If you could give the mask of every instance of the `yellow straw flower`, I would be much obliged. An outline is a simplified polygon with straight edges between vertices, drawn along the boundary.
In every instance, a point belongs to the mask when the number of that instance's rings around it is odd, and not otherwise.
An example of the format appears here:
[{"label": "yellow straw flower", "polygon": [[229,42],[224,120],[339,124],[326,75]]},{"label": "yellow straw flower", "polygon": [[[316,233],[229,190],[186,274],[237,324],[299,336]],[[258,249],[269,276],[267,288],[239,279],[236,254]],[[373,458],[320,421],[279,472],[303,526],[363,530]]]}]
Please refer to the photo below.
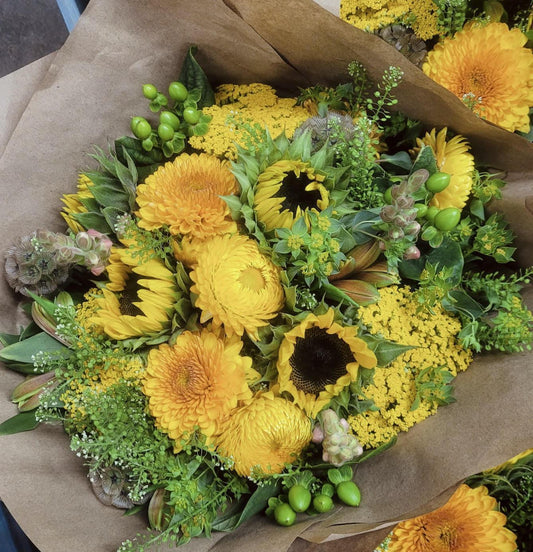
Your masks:
[{"label": "yellow straw flower", "polygon": [[146,179],[145,183],[138,186],[137,195],[139,226],[144,229],[151,230],[167,225],[171,234],[184,234],[203,239],[216,234],[236,231],[236,224],[232,219],[227,205],[219,196],[235,194],[238,190],[238,185],[227,164],[214,157],[204,154],[182,154],[173,161],[167,163]]},{"label": "yellow straw flower", "polygon": [[254,207],[258,220],[264,224],[266,230],[270,231],[276,228],[289,228],[310,209],[316,212],[326,209],[329,204],[329,193],[323,184],[325,176],[317,172],[308,162],[287,159],[278,161],[269,166],[259,175],[254,200]]},{"label": "yellow straw flower", "polygon": [[295,403],[309,415],[314,417],[327,406],[331,399],[357,378],[359,365],[369,369],[375,367],[377,362],[376,357],[363,340],[357,337],[357,328],[350,326],[342,326],[334,321],[334,311],[330,308],[327,313],[317,316],[313,314],[308,315],[305,320],[285,335],[279,349],[277,365],[278,373],[278,391],[291,393]]},{"label": "yellow straw flower", "polygon": [[157,333],[163,330],[170,324],[171,314],[176,298],[176,286],[172,272],[160,261],[154,258],[142,264],[125,248],[112,248],[107,270],[109,282],[96,302],[98,308],[91,320],[97,327],[101,327],[111,338],[119,340],[137,336],[144,336]]},{"label": "yellow straw flower", "polygon": [[516,548],[516,536],[505,527],[506,517],[503,513],[496,511],[497,503],[495,499],[489,496],[486,487],[471,488],[462,484],[444,506],[430,513],[401,522],[394,530],[388,550],[394,552],[514,552]]},{"label": "yellow straw flower", "polygon": [[238,405],[238,401],[251,398],[252,394],[246,382],[247,373],[252,363],[251,358],[239,355],[243,344],[238,338],[224,340],[208,330],[203,330],[200,334],[195,334],[187,331],[179,335],[174,345],[163,344],[149,352],[144,388],[144,392],[149,398],[150,413],[155,417],[157,426],[168,434],[176,443],[176,451],[181,449],[180,442],[197,429],[207,437],[207,442],[211,444],[213,436],[219,433],[221,424]]},{"label": "yellow straw flower", "polygon": [[196,307],[202,310],[200,321],[203,323],[211,319],[215,328],[223,325],[227,335],[237,334],[242,336],[246,332],[254,339],[258,339],[258,328],[266,326],[269,320],[275,317],[284,305],[284,295],[280,280],[279,269],[265,256],[260,252],[255,241],[243,235],[226,235],[215,237],[205,243],[198,253],[197,263],[190,275],[194,283],[190,291],[197,295]]},{"label": "yellow straw flower", "polygon": [[475,166],[474,157],[469,152],[470,147],[463,136],[458,135],[446,142],[447,127],[436,133],[436,129],[432,129],[430,133],[426,133],[423,139],[417,138],[418,146],[426,145],[431,147],[435,156],[438,170],[451,175],[450,183],[443,191],[435,194],[430,204],[442,209],[452,207],[462,209],[465,205],[471,191],[473,180],[473,174]]},{"label": "yellow straw flower", "polygon": [[231,416],[224,425],[216,443],[217,451],[223,456],[230,458],[234,461],[234,469],[240,475],[258,477],[262,475],[282,472],[286,464],[294,462],[309,443],[312,437],[310,420],[296,405],[285,399],[268,394],[264,394],[232,412]]},{"label": "yellow straw flower", "polygon": [[494,22],[486,25],[468,24],[452,38],[448,38],[436,45],[429,54],[423,69],[428,76],[449,90],[473,109],[476,114],[485,119],[512,132],[516,131],[529,132],[529,109],[533,104],[533,52],[524,47],[528,38],[517,28],[509,29],[505,23]]}]

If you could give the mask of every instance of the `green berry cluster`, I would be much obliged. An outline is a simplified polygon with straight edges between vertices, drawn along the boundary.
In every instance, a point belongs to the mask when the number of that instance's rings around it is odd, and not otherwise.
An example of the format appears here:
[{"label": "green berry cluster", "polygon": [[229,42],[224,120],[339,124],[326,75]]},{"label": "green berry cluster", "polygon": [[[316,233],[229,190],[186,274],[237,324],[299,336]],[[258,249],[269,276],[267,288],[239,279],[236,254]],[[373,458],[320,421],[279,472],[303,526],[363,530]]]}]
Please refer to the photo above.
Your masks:
[{"label": "green berry cluster", "polygon": [[203,113],[198,107],[198,103],[201,97],[201,91],[196,89],[188,90],[183,83],[175,81],[168,86],[168,97],[157,89],[153,84],[143,84],[143,96],[150,101],[149,108],[154,113],[160,112],[157,124],[151,124],[146,118],[139,116],[132,117],[130,127],[135,137],[139,139],[145,151],[150,151],[154,148],[160,148],[167,158],[179,153],[185,148],[185,140],[189,136],[206,134],[211,117]]}]

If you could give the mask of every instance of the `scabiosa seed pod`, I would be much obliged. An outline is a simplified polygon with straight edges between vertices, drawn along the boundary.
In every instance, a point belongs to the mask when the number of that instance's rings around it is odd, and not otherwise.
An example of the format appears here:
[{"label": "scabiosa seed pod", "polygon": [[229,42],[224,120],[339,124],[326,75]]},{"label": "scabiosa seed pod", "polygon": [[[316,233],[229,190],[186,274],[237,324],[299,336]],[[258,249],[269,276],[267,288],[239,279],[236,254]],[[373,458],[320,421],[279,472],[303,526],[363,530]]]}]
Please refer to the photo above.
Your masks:
[{"label": "scabiosa seed pod", "polygon": [[28,291],[41,295],[48,295],[52,293],[69,278],[70,262],[59,252],[57,234],[44,230],[38,230],[26,236],[19,238],[16,243],[7,250],[5,257],[5,272],[8,283],[15,291],[24,295],[29,295]]},{"label": "scabiosa seed pod", "polygon": [[324,436],[322,443],[323,451],[323,460],[332,464],[337,467],[361,455],[363,450],[357,439],[351,432],[349,424],[344,419],[340,419],[336,413],[330,409],[326,409],[320,413],[320,427]]},{"label": "scabiosa seed pod", "polygon": [[348,141],[353,140],[357,131],[352,118],[348,115],[335,112],[329,112],[324,116],[317,116],[311,117],[302,123],[294,132],[294,140],[307,130],[311,131],[311,136],[313,151],[317,151],[327,142],[334,144],[337,140],[338,136],[341,135]]}]

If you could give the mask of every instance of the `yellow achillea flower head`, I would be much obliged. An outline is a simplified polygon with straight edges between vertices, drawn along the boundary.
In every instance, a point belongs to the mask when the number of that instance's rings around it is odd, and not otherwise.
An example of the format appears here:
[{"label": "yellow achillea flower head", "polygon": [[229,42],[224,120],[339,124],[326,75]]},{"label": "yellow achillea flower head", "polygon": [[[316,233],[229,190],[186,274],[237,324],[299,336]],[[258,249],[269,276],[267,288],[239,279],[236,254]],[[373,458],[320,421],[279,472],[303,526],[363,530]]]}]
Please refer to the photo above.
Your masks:
[{"label": "yellow achillea flower head", "polygon": [[446,142],[447,128],[443,128],[437,133],[434,128],[421,139],[417,138],[418,147],[425,145],[431,147],[435,156],[438,169],[451,175],[450,184],[441,192],[435,194],[430,203],[440,209],[451,207],[462,209],[466,204],[472,187],[475,164],[473,155],[469,153],[470,146],[462,136],[458,135]]},{"label": "yellow achillea flower head", "polygon": [[289,138],[293,136],[295,129],[299,126],[310,116],[305,107],[296,105],[296,98],[279,98],[274,89],[264,84],[255,83],[247,85],[222,85],[217,89],[216,98],[217,104],[203,109],[204,113],[212,117],[206,135],[189,137],[189,142],[192,147],[210,154],[235,160],[237,156],[236,144],[246,147],[249,136],[245,126],[253,127],[257,125],[268,130],[273,139],[283,133]]},{"label": "yellow achillea flower head", "polygon": [[398,357],[386,367],[375,367],[372,383],[363,387],[364,398],[373,400],[378,410],[365,412],[350,417],[348,421],[361,444],[366,447],[375,447],[389,440],[401,431],[406,431],[415,424],[436,412],[437,404],[422,398],[417,409],[411,410],[417,394],[415,379],[420,372],[428,367],[445,367],[454,377],[458,372],[466,370],[472,359],[472,354],[460,345],[457,336],[461,329],[460,320],[445,312],[439,305],[433,307],[433,313],[420,309],[416,298],[408,287],[389,286],[380,290],[380,299],[377,303],[359,308],[360,321],[373,333],[381,333],[384,338],[397,343],[414,347]]},{"label": "yellow achillea flower head", "polygon": [[217,452],[223,456],[230,458],[234,461],[234,469],[239,475],[259,477],[264,475],[282,472],[286,464],[290,464],[298,458],[301,452],[311,442],[312,430],[309,418],[293,403],[285,399],[267,393],[255,398],[247,404],[234,410],[224,425],[216,441]]},{"label": "yellow achillea flower head", "polygon": [[219,196],[235,194],[238,190],[238,185],[227,164],[210,155],[182,154],[173,161],[167,163],[146,179],[145,183],[138,186],[137,195],[139,226],[144,229],[151,230],[167,225],[171,234],[183,234],[203,239],[216,234],[236,231],[236,224],[232,219],[227,205]]},{"label": "yellow achillea flower head", "polygon": [[270,231],[276,228],[292,228],[293,224],[309,210],[317,212],[326,209],[329,204],[329,194],[323,183],[325,176],[314,169],[309,163],[299,160],[284,159],[276,162],[266,168],[259,176],[254,198],[254,207],[259,221],[264,224],[266,231]]},{"label": "yellow achillea flower head", "polygon": [[202,311],[200,320],[202,324],[212,319],[214,328],[223,326],[228,335],[237,334],[241,336],[246,332],[254,339],[258,339],[258,328],[266,326],[269,320],[275,317],[284,305],[284,294],[280,279],[279,269],[264,255],[259,250],[256,241],[242,235],[225,235],[215,237],[205,243],[198,253],[197,262],[190,275],[194,283],[190,291],[197,295],[195,306]]},{"label": "yellow achillea flower head", "polygon": [[357,378],[359,366],[366,368],[374,368],[377,362],[375,355],[364,341],[357,336],[358,331],[356,327],[340,325],[334,321],[334,309],[329,309],[324,315],[309,314],[301,323],[286,334],[279,348],[277,365],[278,375],[276,390],[280,392],[289,392],[293,397],[295,403],[309,415],[314,417],[329,404],[330,400]]},{"label": "yellow achillea flower head", "polygon": [[449,90],[468,105],[482,118],[512,132],[517,131],[528,132],[530,123],[529,118],[529,109],[533,104],[533,52],[524,47],[528,38],[517,28],[509,29],[505,23],[494,22],[484,25],[468,24],[452,38],[448,38],[436,45],[429,55],[422,69],[428,76]]},{"label": "yellow achillea flower head", "polygon": [[144,336],[160,332],[170,324],[171,313],[176,299],[176,285],[173,274],[160,260],[154,259],[141,263],[125,248],[112,248],[107,270],[109,281],[96,302],[98,308],[90,322],[103,329],[111,338],[119,340],[137,336]]},{"label": "yellow achillea flower head", "polygon": [[181,450],[180,441],[198,429],[207,439],[207,443],[211,443],[214,436],[220,433],[221,425],[238,405],[239,401],[251,399],[252,394],[246,382],[247,372],[251,367],[252,362],[251,358],[239,355],[243,344],[239,338],[227,339],[220,338],[215,334],[205,329],[200,333],[185,332],[179,335],[174,345],[163,344],[151,350],[149,354],[144,385],[144,392],[149,398],[149,408],[156,421],[157,427],[166,432],[176,442],[175,451]]},{"label": "yellow achillea flower head", "polygon": [[392,24],[405,21],[414,31],[419,38],[426,40],[439,33],[438,22],[438,8],[432,0],[341,0],[340,7],[340,16],[343,20],[360,29],[373,32]]},{"label": "yellow achillea flower head", "polygon": [[77,191],[73,194],[65,194],[61,199],[64,205],[61,215],[66,222],[69,228],[75,233],[81,232],[86,230],[80,223],[76,221],[73,215],[87,212],[86,208],[80,200],[94,198],[90,191],[90,186],[93,184],[89,177],[83,174],[80,174],[78,180]]},{"label": "yellow achillea flower head", "polygon": [[505,527],[507,517],[497,510],[497,501],[489,495],[487,488],[483,486],[474,489],[462,484],[444,506],[430,513],[399,523],[395,528],[388,548],[389,552],[449,552],[514,552],[516,548],[516,536]]}]

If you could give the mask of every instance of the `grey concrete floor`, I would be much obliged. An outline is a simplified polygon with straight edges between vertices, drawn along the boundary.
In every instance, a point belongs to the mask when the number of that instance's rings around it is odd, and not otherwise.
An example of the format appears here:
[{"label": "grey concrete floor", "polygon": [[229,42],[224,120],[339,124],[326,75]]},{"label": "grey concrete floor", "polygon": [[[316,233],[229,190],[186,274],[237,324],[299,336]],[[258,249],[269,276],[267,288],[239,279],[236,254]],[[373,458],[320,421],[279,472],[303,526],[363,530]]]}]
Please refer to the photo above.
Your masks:
[{"label": "grey concrete floor", "polygon": [[68,31],[56,2],[56,0],[0,0],[0,77],[18,69],[29,63],[54,51],[62,46],[68,35]]}]

